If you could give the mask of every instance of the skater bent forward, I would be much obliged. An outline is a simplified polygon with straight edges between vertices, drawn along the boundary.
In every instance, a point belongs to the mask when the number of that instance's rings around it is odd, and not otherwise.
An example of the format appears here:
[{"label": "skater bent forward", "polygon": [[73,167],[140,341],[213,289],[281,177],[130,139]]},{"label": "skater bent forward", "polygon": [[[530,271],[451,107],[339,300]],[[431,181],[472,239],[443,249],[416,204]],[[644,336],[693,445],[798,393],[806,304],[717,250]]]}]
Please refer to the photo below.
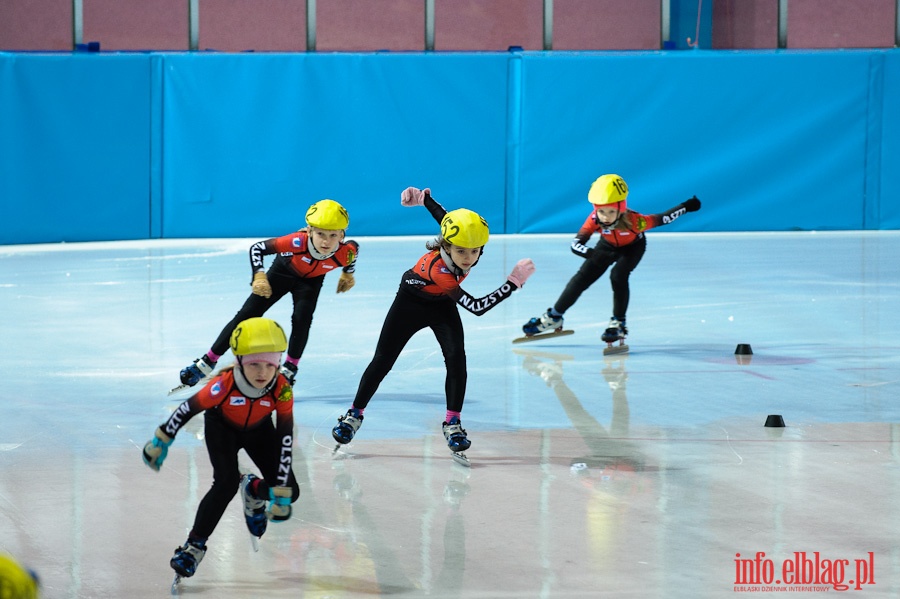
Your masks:
[{"label": "skater bent forward", "polygon": [[[526,337],[563,329],[563,314],[577,301],[581,294],[600,278],[611,265],[610,281],[613,292],[612,316],[602,336],[603,341],[609,344],[624,340],[627,334],[626,313],[630,297],[629,276],[643,258],[646,247],[645,231],[672,222],[685,213],[699,210],[702,204],[695,196],[661,214],[644,215],[627,208],[628,186],[619,175],[607,174],[596,179],[589,189],[588,197],[592,210],[571,243],[571,251],[584,259],[584,263],[570,280],[554,305],[542,316],[531,319],[522,327]],[[593,249],[586,245],[592,235],[599,232],[601,238]]]},{"label": "skater bent forward", "polygon": [[[291,517],[291,504],[298,499],[300,491],[291,467],[293,439],[293,391],[286,377],[279,373],[280,359],[288,344],[283,329],[275,322],[266,318],[256,317],[241,322],[232,333],[230,343],[237,360],[235,367],[226,367],[206,386],[180,405],[165,423],[157,428],[153,438],[144,446],[143,460],[151,469],[159,471],[178,432],[195,415],[204,412],[204,433],[213,473],[213,484],[200,503],[192,528],[184,545],[176,549],[169,563],[178,576],[191,577],[207,551],[207,542],[220,520],[228,504],[240,488],[247,527],[252,535],[259,538],[265,532],[267,521],[284,521]],[[241,475],[238,464],[238,451],[243,448],[262,474],[262,478],[249,474]],[[271,415],[275,412],[274,426]]]},{"label": "skater bent forward", "polygon": [[[324,199],[310,206],[306,214],[306,227],[294,233],[254,243],[250,248],[249,254],[252,271],[252,292],[234,318],[224,327],[208,352],[183,369],[179,375],[184,386],[193,386],[212,373],[220,357],[227,351],[230,337],[237,324],[252,317],[260,317],[286,294],[290,293],[293,299],[292,325],[287,353],[282,371],[292,386],[297,374],[299,361],[307,344],[314,313],[325,276],[330,272],[341,270],[336,293],[346,292],[355,285],[354,273],[359,247],[355,241],[344,239],[349,222],[348,212],[336,200]],[[264,255],[278,254],[267,273],[264,267]]]}]

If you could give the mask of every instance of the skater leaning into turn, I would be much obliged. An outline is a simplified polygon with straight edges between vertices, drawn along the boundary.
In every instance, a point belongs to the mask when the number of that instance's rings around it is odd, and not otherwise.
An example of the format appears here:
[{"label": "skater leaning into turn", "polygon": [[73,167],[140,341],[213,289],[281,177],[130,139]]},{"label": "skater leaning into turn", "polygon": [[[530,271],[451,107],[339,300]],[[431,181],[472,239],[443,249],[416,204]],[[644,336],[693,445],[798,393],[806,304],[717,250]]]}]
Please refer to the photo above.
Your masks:
[{"label": "skater leaning into turn", "polygon": [[[644,215],[627,208],[628,186],[619,175],[605,174],[594,181],[589,190],[588,200],[594,207],[571,243],[571,251],[585,260],[567,285],[553,306],[542,316],[530,319],[522,328],[527,338],[550,331],[562,331],[563,315],[578,300],[579,296],[601,277],[611,265],[610,280],[613,292],[613,305],[612,316],[601,340],[611,345],[618,340],[623,343],[628,331],[626,324],[626,313],[629,301],[629,276],[643,257],[646,247],[645,231],[672,222],[684,213],[698,211],[702,204],[695,196],[661,214]],[[599,232],[601,237],[593,249],[586,245],[592,235]]]},{"label": "skater leaning into turn", "polygon": [[[307,227],[291,234],[254,243],[249,251],[252,274],[252,292],[236,315],[222,330],[209,351],[181,371],[180,376],[183,386],[193,386],[212,373],[218,360],[227,350],[231,334],[237,324],[246,319],[261,316],[287,293],[291,293],[293,300],[290,340],[286,358],[281,370],[290,383],[294,384],[300,359],[307,343],[314,313],[325,275],[337,269],[342,271],[337,284],[337,293],[346,292],[355,285],[354,274],[359,245],[354,241],[344,239],[349,222],[348,212],[337,201],[326,199],[311,205],[306,214]],[[265,271],[263,256],[278,254],[268,271]]]},{"label": "skater leaning into turn", "polygon": [[450,449],[456,453],[465,451],[471,445],[460,419],[466,389],[467,373],[463,326],[457,307],[458,305],[479,317],[522,287],[536,268],[530,259],[521,259],[500,287],[483,298],[476,298],[464,291],[460,285],[480,259],[489,237],[488,223],[476,213],[466,209],[459,209],[448,212],[430,196],[430,190],[411,187],[401,193],[401,204],[408,207],[424,205],[440,225],[440,236],[426,244],[427,252],[402,276],[399,289],[385,319],[373,358],[363,374],[353,404],[333,430],[333,438],[340,444],[350,443],[361,424],[366,406],[412,336],[426,327],[432,330],[441,348],[447,369],[445,382],[446,414],[442,426],[443,433]]},{"label": "skater leaning into turn", "polygon": [[[159,471],[178,432],[193,417],[204,411],[204,435],[213,471],[213,484],[199,504],[192,528],[184,545],[176,549],[169,563],[178,576],[191,577],[207,551],[207,543],[229,503],[240,488],[247,527],[253,536],[260,537],[264,534],[268,520],[283,521],[290,518],[292,505],[300,493],[291,465],[293,440],[293,392],[288,380],[278,371],[282,353],[287,347],[287,339],[282,328],[273,320],[256,317],[239,323],[231,335],[230,346],[236,358],[236,364],[225,368],[207,385],[179,406],[165,423],[157,428],[153,438],[143,448],[143,461],[155,471]],[[243,448],[261,473],[262,478],[249,474],[240,475],[237,452]]]}]

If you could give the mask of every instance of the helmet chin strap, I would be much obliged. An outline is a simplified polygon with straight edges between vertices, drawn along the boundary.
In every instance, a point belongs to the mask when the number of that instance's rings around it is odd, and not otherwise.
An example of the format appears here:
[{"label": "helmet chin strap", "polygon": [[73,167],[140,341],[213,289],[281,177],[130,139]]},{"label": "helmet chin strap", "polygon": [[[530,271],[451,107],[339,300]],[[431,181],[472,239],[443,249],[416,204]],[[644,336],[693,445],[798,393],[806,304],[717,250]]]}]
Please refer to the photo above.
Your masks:
[{"label": "helmet chin strap", "polygon": [[310,233],[308,236],[308,250],[311,255],[317,260],[324,260],[329,258],[334,255],[337,251],[333,251],[327,254],[323,254],[316,249],[313,242],[313,238]]},{"label": "helmet chin strap", "polygon": [[265,388],[261,389],[257,388],[250,383],[243,372],[240,357],[238,357],[238,362],[235,366],[234,371],[234,379],[239,391],[249,399],[256,399],[263,396],[269,392],[277,379],[277,374]]},{"label": "helmet chin strap", "polygon": [[617,208],[617,213],[616,217],[612,222],[608,224],[603,222],[599,217],[599,213],[595,209],[595,218],[598,223],[603,227],[607,229],[613,227],[617,224],[621,217],[623,211],[618,209]]},{"label": "helmet chin strap", "polygon": [[444,262],[455,276],[461,276],[467,274],[471,268],[467,270],[463,270],[455,264],[450,256],[442,246],[440,249],[440,254]]}]

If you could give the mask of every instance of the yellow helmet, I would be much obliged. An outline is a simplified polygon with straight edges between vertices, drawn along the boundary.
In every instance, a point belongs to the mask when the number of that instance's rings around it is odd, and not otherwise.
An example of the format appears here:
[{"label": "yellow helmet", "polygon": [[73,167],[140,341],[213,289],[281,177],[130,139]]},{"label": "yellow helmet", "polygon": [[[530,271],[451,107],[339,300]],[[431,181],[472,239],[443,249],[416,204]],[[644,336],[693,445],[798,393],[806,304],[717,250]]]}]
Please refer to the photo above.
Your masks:
[{"label": "yellow helmet", "polygon": [[[628,187],[623,178],[615,174],[605,174],[594,181],[589,190],[588,196],[589,202],[595,205],[602,205],[615,204],[619,202],[625,202],[628,195]],[[624,210],[624,204],[620,207]]]},{"label": "yellow helmet", "polygon": [[349,224],[349,216],[347,211],[342,205],[335,201],[330,199],[323,199],[310,206],[306,213],[306,223],[310,226],[327,230],[342,230],[347,228]]},{"label": "yellow helmet", "polygon": [[270,319],[259,317],[255,317],[243,321],[237,325],[231,335],[230,342],[231,349],[235,356],[242,356],[261,353],[282,352],[287,349],[287,338],[283,329],[278,323]]},{"label": "yellow helmet", "polygon": [[473,211],[466,209],[457,209],[446,213],[441,222],[441,237],[450,244],[465,248],[478,248],[486,245],[489,237],[489,228],[485,219]]},{"label": "yellow helmet", "polygon": [[15,560],[7,554],[0,554],[0,594],[3,598],[18,599],[32,599],[38,597],[39,585],[36,576],[31,572],[25,569]]}]

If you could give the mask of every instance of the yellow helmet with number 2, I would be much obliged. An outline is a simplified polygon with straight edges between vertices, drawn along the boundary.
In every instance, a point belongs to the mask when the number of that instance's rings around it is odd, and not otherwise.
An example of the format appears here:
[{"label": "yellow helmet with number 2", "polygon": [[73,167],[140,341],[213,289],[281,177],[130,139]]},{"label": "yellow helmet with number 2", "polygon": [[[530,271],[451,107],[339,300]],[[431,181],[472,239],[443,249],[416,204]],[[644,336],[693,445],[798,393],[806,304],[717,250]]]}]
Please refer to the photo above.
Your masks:
[{"label": "yellow helmet with number 2", "polygon": [[39,584],[35,575],[21,566],[13,557],[7,554],[0,554],[0,597],[12,599],[30,599],[38,597],[39,589]]},{"label": "yellow helmet with number 2", "polygon": [[230,345],[234,356],[243,356],[262,353],[282,352],[287,349],[288,342],[284,331],[280,325],[273,320],[260,317],[256,317],[241,321],[231,334]]},{"label": "yellow helmet with number 2", "polygon": [[478,248],[486,245],[489,238],[489,228],[485,219],[478,214],[468,209],[457,209],[446,213],[441,222],[441,237],[447,242],[456,246],[466,248]]},{"label": "yellow helmet with number 2", "polygon": [[[623,178],[615,174],[605,174],[594,181],[589,190],[588,197],[590,203],[596,205],[602,205],[615,204],[626,201],[628,194],[628,187]],[[625,205],[623,203],[619,208],[624,209]]]},{"label": "yellow helmet with number 2", "polygon": [[309,226],[327,230],[342,230],[347,228],[349,224],[349,215],[346,209],[339,203],[330,199],[323,199],[310,206],[306,213],[306,221]]}]

